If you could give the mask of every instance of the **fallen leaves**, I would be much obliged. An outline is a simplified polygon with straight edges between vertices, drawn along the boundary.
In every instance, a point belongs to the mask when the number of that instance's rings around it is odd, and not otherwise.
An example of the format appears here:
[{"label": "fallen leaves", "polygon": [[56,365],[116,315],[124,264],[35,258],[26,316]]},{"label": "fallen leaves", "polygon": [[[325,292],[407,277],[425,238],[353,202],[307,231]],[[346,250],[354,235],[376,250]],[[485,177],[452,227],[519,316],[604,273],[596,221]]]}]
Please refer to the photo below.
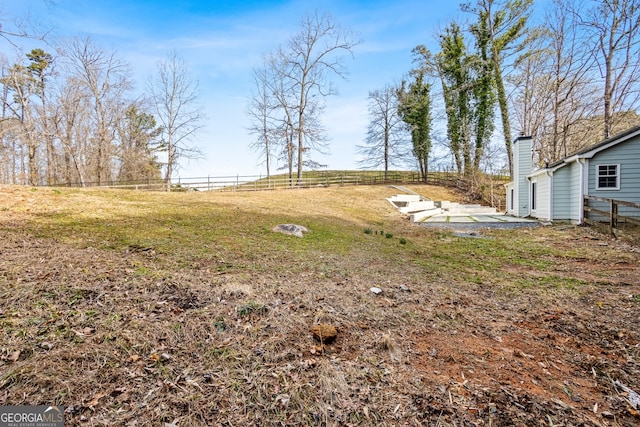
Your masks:
[{"label": "fallen leaves", "polygon": [[99,404],[100,400],[106,396],[107,396],[107,393],[100,392],[95,394],[93,398],[88,402],[83,405],[86,408],[92,409],[92,410]]},{"label": "fallen leaves", "polygon": [[149,360],[153,362],[153,363],[164,362],[170,361],[172,357],[169,353],[165,352],[159,354],[155,352],[149,356]]},{"label": "fallen leaves", "polygon": [[94,332],[95,334],[96,329],[91,327],[86,327],[81,330],[77,330],[73,329],[72,330],[77,336],[82,337],[88,336],[93,334]]}]

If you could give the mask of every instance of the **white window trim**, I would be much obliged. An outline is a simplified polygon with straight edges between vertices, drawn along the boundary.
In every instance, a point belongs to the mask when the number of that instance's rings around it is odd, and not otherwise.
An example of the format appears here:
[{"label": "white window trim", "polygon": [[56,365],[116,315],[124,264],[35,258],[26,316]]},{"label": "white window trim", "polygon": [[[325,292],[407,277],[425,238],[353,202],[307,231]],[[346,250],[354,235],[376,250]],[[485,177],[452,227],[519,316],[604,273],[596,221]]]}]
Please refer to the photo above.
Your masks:
[{"label": "white window trim", "polygon": [[[608,163],[604,164],[595,164],[595,189],[601,191],[611,191],[620,190],[620,186],[621,170],[620,164],[611,164]],[[599,185],[600,179],[599,181],[600,176],[599,172],[601,166],[616,166],[616,187],[600,187]]]}]

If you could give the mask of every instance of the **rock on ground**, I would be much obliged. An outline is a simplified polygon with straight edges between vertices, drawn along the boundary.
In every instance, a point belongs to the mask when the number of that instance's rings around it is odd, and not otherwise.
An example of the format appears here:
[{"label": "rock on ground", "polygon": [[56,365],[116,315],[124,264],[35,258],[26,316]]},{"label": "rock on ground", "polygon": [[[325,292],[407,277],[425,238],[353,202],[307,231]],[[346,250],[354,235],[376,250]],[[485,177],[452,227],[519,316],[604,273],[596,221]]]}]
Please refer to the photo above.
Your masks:
[{"label": "rock on ground", "polygon": [[303,234],[304,232],[308,232],[308,229],[306,227],[294,224],[279,224],[272,229],[272,231],[295,236],[300,237],[304,237]]}]

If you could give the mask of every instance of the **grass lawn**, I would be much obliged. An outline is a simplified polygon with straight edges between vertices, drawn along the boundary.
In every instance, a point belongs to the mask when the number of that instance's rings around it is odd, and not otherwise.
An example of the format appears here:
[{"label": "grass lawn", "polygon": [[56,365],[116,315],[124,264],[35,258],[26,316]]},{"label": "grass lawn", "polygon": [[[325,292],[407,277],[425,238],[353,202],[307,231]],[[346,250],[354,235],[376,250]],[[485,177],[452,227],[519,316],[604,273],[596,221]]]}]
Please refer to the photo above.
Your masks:
[{"label": "grass lawn", "polygon": [[[382,185],[246,192],[166,193],[88,189],[59,189],[0,186],[0,401],[0,405],[65,405],[68,426],[244,426],[253,425],[464,426],[540,425],[631,426],[640,423],[633,392],[640,392],[640,249],[586,228],[566,224],[522,229],[481,231],[481,238],[458,237],[450,231],[413,225],[384,199],[399,191]],[[464,196],[440,187],[422,185],[409,188],[434,200],[461,200]],[[323,343],[313,338],[312,327],[326,323],[338,329],[335,341]],[[295,223],[310,229],[302,239],[271,231],[274,225]]]}]

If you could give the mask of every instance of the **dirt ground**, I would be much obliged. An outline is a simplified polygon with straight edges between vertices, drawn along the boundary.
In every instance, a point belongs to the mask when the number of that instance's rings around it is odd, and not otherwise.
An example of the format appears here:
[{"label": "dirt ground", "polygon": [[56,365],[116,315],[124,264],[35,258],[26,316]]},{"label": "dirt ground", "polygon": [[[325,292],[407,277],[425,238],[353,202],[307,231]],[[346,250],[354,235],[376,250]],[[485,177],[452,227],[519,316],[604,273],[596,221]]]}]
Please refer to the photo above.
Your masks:
[{"label": "dirt ground", "polygon": [[[167,268],[168,260],[151,248],[131,246],[125,250],[109,250],[90,244],[76,245],[32,234],[21,217],[6,212],[0,223],[0,394],[0,405],[57,404],[66,406],[66,425],[72,426],[323,425],[460,426],[640,426],[636,391],[640,393],[640,249],[582,227],[537,228],[524,230],[486,231],[491,238],[509,239],[510,233],[522,233],[564,255],[551,255],[551,265],[544,274],[516,261],[474,283],[454,283],[454,274],[431,273],[418,263],[400,264],[365,248],[353,249],[349,256],[322,251],[308,267],[290,271],[275,267],[291,260],[286,253],[256,255],[257,259],[220,259],[190,258],[189,265]],[[323,345],[314,340],[309,330],[316,323],[336,324],[339,336],[334,343]],[[525,290],[512,284],[525,279],[533,285]],[[552,273],[563,285],[541,281]],[[373,285],[384,290],[379,296],[369,291]],[[456,240],[447,233],[431,237]],[[416,235],[435,231],[415,230]]]}]

